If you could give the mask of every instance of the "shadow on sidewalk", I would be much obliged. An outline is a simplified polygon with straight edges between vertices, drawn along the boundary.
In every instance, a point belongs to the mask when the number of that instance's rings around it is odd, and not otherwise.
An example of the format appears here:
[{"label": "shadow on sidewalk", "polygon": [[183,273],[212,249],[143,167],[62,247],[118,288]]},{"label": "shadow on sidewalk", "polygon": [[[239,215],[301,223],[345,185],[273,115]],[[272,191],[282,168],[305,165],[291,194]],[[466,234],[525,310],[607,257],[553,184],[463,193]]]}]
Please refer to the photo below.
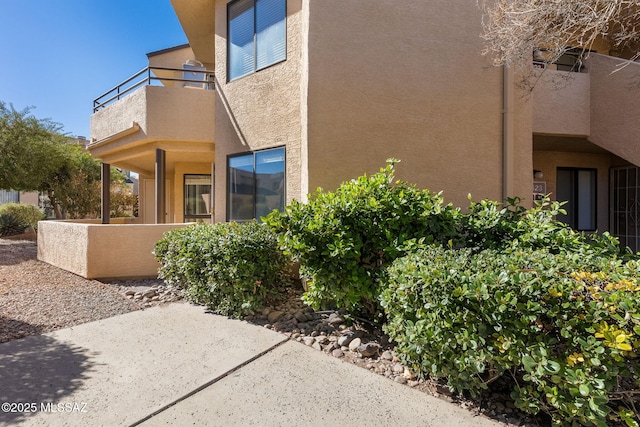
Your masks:
[{"label": "shadow on sidewalk", "polygon": [[83,385],[88,373],[95,366],[91,361],[91,353],[86,349],[64,343],[45,335],[37,335],[0,344],[0,404],[4,405],[0,411],[0,425],[14,424],[25,420],[49,404],[55,406],[59,403],[66,403],[65,398]]}]

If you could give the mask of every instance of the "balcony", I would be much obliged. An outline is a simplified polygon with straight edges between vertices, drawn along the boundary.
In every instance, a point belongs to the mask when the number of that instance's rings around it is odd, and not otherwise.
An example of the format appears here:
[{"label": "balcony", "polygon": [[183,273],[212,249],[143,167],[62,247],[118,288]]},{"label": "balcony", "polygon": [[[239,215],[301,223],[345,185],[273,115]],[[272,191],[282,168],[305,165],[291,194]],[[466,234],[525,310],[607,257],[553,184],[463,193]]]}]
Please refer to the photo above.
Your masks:
[{"label": "balcony", "polygon": [[533,91],[533,134],[578,138],[584,139],[636,165],[640,165],[640,147],[637,142],[637,136],[640,132],[640,123],[637,119],[640,114],[640,86],[637,79],[640,74],[640,64],[633,62],[624,64],[624,60],[610,56],[592,53],[588,59],[584,61],[584,72],[579,73],[555,70],[548,68],[542,73]]},{"label": "balcony", "polygon": [[213,73],[205,69],[195,69],[156,67],[147,67],[94,100],[94,113],[91,117],[91,142],[88,147],[89,151],[104,162],[136,172],[150,174],[154,169],[154,149],[159,148],[175,152],[174,162],[192,158],[195,152],[207,152],[207,157],[213,158],[215,111],[215,95]]},{"label": "balcony", "polygon": [[563,71],[547,68],[540,75],[533,92],[533,132],[538,134],[570,136],[575,137],[587,137],[590,133],[590,123],[591,119],[590,110],[590,91],[591,83],[590,74]]},{"label": "balcony", "polygon": [[196,67],[184,68],[154,67],[149,66],[138,72],[110,90],[101,95],[93,101],[93,111],[94,113],[123,98],[128,94],[143,86],[156,86],[201,88],[209,90],[214,90],[214,72]]}]

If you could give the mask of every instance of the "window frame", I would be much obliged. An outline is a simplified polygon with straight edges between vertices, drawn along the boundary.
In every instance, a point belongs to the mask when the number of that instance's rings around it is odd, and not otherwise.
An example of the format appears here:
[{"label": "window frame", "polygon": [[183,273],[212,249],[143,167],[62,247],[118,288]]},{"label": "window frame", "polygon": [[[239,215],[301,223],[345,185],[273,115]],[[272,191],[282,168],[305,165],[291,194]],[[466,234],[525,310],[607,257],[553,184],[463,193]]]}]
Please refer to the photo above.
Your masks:
[{"label": "window frame", "polygon": [[189,173],[187,174],[183,174],[183,222],[187,223],[187,218],[193,218],[196,222],[201,219],[211,219],[212,215],[212,206],[209,207],[209,211],[207,214],[193,215],[187,215],[187,179],[190,177],[201,177],[205,176],[209,177],[210,194],[210,202],[212,205],[214,200],[213,193],[214,189],[213,182],[213,174],[203,174]]},{"label": "window frame", "polygon": [[227,3],[227,13],[226,18],[227,22],[226,59],[226,79],[227,83],[241,79],[247,76],[255,74],[257,72],[286,61],[287,59],[287,37],[288,33],[287,24],[287,0],[281,0],[284,4],[284,58],[260,67],[257,66],[257,60],[258,56],[257,51],[257,20],[256,5],[260,0],[248,0],[252,2],[253,18],[253,67],[252,71],[246,73],[235,77],[231,77],[231,38],[230,29],[231,25],[230,12],[231,7],[236,3],[247,0],[234,0]]},{"label": "window frame", "polygon": [[[263,149],[255,150],[227,155],[226,169],[226,222],[247,222],[256,219],[257,205],[258,188],[256,184],[257,180],[256,167],[256,154],[278,150],[282,150],[283,156],[283,180],[282,184],[283,208],[286,206],[287,184],[287,153],[286,146],[277,146]],[[245,156],[252,156],[253,164],[253,202],[253,217],[249,219],[232,219],[231,216],[231,176],[230,160],[236,158]]]}]

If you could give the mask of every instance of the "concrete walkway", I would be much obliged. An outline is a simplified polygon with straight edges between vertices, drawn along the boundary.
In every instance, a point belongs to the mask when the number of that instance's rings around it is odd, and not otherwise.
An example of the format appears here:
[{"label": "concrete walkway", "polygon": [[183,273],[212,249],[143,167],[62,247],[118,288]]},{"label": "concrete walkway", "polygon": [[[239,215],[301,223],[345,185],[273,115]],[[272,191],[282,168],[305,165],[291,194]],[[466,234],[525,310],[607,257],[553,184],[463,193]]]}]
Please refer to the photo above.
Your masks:
[{"label": "concrete walkway", "polygon": [[473,414],[458,407],[287,339],[284,335],[250,324],[206,313],[203,308],[186,304],[170,304],[49,333],[0,344],[0,425],[57,426],[208,426],[316,426],[339,425],[390,426],[497,426],[502,424]]}]

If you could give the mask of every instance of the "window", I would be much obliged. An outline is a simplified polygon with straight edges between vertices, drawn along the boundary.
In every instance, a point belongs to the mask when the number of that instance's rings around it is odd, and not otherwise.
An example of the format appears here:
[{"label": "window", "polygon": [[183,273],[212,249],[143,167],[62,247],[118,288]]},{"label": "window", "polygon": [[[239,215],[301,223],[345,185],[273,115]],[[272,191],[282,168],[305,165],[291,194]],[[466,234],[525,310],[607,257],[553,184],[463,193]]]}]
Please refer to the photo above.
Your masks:
[{"label": "window", "polygon": [[184,177],[184,222],[193,222],[211,218],[211,203],[212,199],[211,194],[212,187],[211,182],[211,175],[204,175],[186,174]]},{"label": "window", "polygon": [[596,231],[596,209],[597,205],[596,198],[597,174],[595,169],[558,168],[557,173],[557,179],[556,192],[558,201],[568,201],[562,208],[568,213],[565,215],[558,215],[558,220],[564,222],[573,228],[580,231]]},{"label": "window", "polygon": [[285,194],[285,148],[277,148],[234,156],[228,158],[228,203],[227,220],[232,221],[244,221],[262,217],[266,215],[275,209],[284,210]]},{"label": "window", "polygon": [[610,218],[612,234],[619,239],[621,247],[628,247],[634,252],[640,251],[640,168],[632,167],[618,167],[611,170],[610,186],[611,190],[610,209],[611,214]]},{"label": "window", "polygon": [[228,80],[232,80],[264,68],[286,59],[286,0],[236,0],[228,5]]}]

